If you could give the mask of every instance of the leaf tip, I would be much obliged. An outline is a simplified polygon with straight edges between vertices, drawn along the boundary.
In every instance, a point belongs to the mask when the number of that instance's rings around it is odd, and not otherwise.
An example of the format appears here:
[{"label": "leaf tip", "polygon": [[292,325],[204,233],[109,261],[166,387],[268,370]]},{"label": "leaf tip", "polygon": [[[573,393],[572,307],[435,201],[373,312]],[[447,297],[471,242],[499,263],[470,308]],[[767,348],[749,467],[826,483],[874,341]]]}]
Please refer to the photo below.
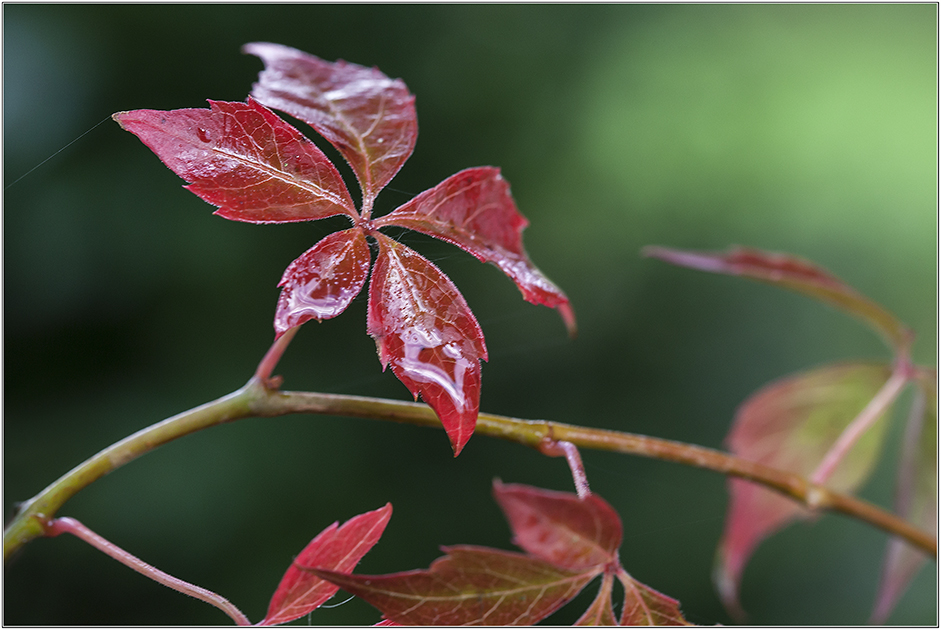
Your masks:
[{"label": "leaf tip", "polygon": [[742,624],[746,622],[748,617],[738,598],[738,586],[739,576],[730,568],[726,550],[724,545],[718,550],[712,575],[713,582],[723,605],[727,612],[737,623]]},{"label": "leaf tip", "polygon": [[469,440],[473,433],[473,426],[471,431],[465,435],[452,435],[449,433],[448,437],[451,442],[454,458],[458,457]]},{"label": "leaf tip", "polygon": [[566,300],[558,305],[556,307],[565,324],[570,339],[577,338],[578,329],[574,311],[569,301]]},{"label": "leaf tip", "polygon": [[655,258],[678,266],[716,273],[731,273],[729,266],[721,257],[710,254],[658,246],[644,246],[641,251],[641,256],[648,258]]}]

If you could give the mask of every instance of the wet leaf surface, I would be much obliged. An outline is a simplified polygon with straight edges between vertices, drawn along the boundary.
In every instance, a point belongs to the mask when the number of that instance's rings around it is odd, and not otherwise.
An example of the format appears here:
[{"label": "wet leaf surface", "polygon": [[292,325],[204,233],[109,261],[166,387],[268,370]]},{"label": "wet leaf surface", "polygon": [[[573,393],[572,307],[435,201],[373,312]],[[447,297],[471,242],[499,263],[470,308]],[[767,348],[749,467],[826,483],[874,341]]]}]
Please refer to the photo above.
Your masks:
[{"label": "wet leaf surface", "polygon": [[282,289],[279,299],[275,317],[275,330],[279,336],[289,329],[312,319],[321,320],[335,317],[345,310],[362,289],[368,276],[371,258],[369,247],[361,230],[353,228],[329,235],[290,264],[284,273],[279,285]]},{"label": "wet leaf surface", "polygon": [[511,278],[529,302],[558,309],[570,333],[574,335],[576,328],[574,316],[568,298],[532,263],[523,247],[522,232],[529,222],[519,212],[511,195],[509,185],[495,167],[477,167],[464,170],[450,177],[435,187],[424,192],[386,216],[376,220],[376,226],[397,226],[406,227],[444,240],[460,247],[484,262],[494,263]]},{"label": "wet leaf surface", "polygon": [[473,432],[478,414],[480,391],[480,359],[488,359],[482,332],[466,301],[448,277],[429,261],[413,250],[378,233],[379,253],[370,282],[367,321],[369,334],[376,340],[380,360],[384,368],[390,365],[395,374],[415,396],[419,396],[436,411],[444,426],[457,456]]},{"label": "wet leaf surface", "polygon": [[232,220],[256,223],[305,221],[341,214],[357,217],[352,200],[336,168],[316,146],[292,127],[257,102],[251,100],[247,103],[210,101],[210,109],[140,110],[116,113],[113,117],[126,130],[136,135],[174,172],[189,183],[186,188],[218,208],[217,214]]},{"label": "wet leaf surface", "polygon": [[[379,253],[370,284],[367,331],[375,339],[383,369],[389,366],[411,393],[435,409],[457,456],[474,432],[479,408],[482,360],[488,359],[483,334],[466,301],[448,277],[418,253],[378,232],[379,227],[408,227],[448,241],[505,270],[530,302],[558,308],[571,334],[575,333],[575,318],[567,297],[534,266],[522,246],[521,233],[528,222],[518,211],[498,168],[486,167],[463,170],[380,220],[370,219],[373,200],[411,155],[418,133],[413,97],[401,80],[391,80],[380,71],[344,61],[328,62],[298,50],[271,43],[246,44],[243,51],[260,57],[266,66],[246,103],[210,101],[210,109],[138,110],[113,115],[122,127],[138,136],[169,168],[189,182],[188,189],[220,209],[215,213],[227,219],[258,223],[306,221],[345,213],[354,223],[351,229],[326,237],[291,263],[282,276],[274,323],[277,336],[308,321],[333,318],[343,312],[360,291],[368,278],[371,255],[367,237],[378,240]],[[353,168],[363,193],[363,206],[358,212],[337,169],[311,141],[264,106],[268,105],[306,122],[337,148]]]},{"label": "wet leaf surface", "polygon": [[392,80],[378,70],[343,61],[329,62],[295,49],[272,43],[252,43],[243,47],[243,51],[261,58],[266,65],[251,93],[261,103],[291,115],[309,124],[338,150],[350,164],[369,203],[393,177],[412,153],[417,137],[417,118],[412,95],[401,80]]}]

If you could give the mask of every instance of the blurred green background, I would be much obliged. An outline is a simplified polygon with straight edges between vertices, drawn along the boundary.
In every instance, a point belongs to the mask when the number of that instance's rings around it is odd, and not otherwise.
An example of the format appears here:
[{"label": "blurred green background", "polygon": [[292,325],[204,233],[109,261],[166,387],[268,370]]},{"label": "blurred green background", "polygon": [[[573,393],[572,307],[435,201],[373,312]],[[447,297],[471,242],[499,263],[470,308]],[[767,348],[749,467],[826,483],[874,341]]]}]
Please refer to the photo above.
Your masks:
[{"label": "blurred green background", "polygon": [[[769,380],[835,360],[889,358],[878,338],[854,320],[810,300],[747,281],[678,269],[637,255],[646,243],[710,250],[738,244],[794,253],[822,264],[917,329],[916,361],[937,365],[937,5],[551,5],[547,6],[185,5],[94,6],[4,4],[4,514],[97,450],[153,422],[232,391],[245,382],[271,341],[278,280],[286,265],[341,222],[259,226],[220,220],[138,141],[107,118],[119,109],[205,107],[205,99],[244,100],[262,63],[239,50],[251,40],[285,43],[330,60],[344,58],[404,79],[417,98],[420,134],[414,155],[377,202],[384,213],[465,166],[500,165],[530,226],[525,241],[534,262],[572,297],[581,334],[570,342],[556,313],[524,302],[505,276],[455,248],[417,235],[403,237],[452,276],[480,320],[492,358],[483,371],[483,411],[634,431],[720,448],[737,404]],[[489,492],[493,478],[570,491],[565,462],[478,435],[455,460],[443,432],[357,419],[293,416],[239,421],[167,445],[85,489],[62,510],[151,564],[226,596],[257,622],[290,559],[324,526],[392,501],[395,511],[385,536],[358,571],[376,573],[427,567],[444,544],[466,543],[511,548],[509,532]],[[591,487],[614,505],[624,520],[623,562],[632,576],[680,600],[690,622],[730,624],[709,580],[726,504],[724,479],[713,473],[606,453],[583,452]],[[862,624],[871,612],[886,536],[841,516],[791,526],[761,546],[745,572],[742,601],[755,624]],[[226,624],[223,613],[148,581],[71,537],[33,541],[5,570],[4,624]],[[381,369],[366,331],[363,295],[341,318],[303,327],[278,368],[289,388],[408,399],[404,386]],[[890,623],[937,625],[937,565],[923,568]],[[889,506],[901,425],[897,422],[881,463],[861,495]],[[372,624],[380,617],[370,606],[353,601],[312,615],[313,624]],[[573,622],[597,589],[593,587],[552,622]]]}]

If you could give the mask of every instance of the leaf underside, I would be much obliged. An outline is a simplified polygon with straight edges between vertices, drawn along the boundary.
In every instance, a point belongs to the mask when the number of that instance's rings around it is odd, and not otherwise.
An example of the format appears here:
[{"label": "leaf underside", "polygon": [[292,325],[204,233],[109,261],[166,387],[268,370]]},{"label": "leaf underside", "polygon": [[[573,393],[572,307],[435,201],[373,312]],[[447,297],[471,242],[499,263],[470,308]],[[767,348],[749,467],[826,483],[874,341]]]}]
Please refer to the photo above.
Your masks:
[{"label": "leaf underside", "polygon": [[447,555],[433,562],[429,569],[385,575],[348,575],[327,571],[317,571],[318,574],[368,602],[380,610],[385,617],[403,625],[489,625],[493,626],[531,625],[546,617],[570,600],[597,575],[597,571],[580,572],[563,569],[542,560],[521,554],[472,546],[456,546],[443,549]]},{"label": "leaf underside", "polygon": [[266,618],[258,625],[276,625],[285,623],[304,616],[320,606],[337,592],[338,587],[307,570],[312,566],[329,568],[341,573],[349,573],[359,561],[376,543],[384,531],[392,512],[392,504],[387,504],[382,508],[353,517],[340,527],[333,523],[311,541],[295,559],[284,575],[270,602]]},{"label": "leaf underside", "polygon": [[[740,407],[726,441],[730,451],[743,458],[808,477],[846,427],[867,404],[890,376],[890,366],[864,363],[846,363],[831,365],[794,375],[771,383],[754,394]],[[811,516],[807,510],[794,501],[758,485],[739,479],[729,479],[730,502],[716,560],[715,581],[723,602],[733,615],[741,618],[744,614],[738,601],[739,584],[746,562],[761,541],[796,518]],[[836,491],[851,492],[867,477],[879,453],[887,425],[884,415],[856,444],[834,471],[828,486]]]},{"label": "leaf underside", "polygon": [[911,342],[911,332],[892,314],[839,279],[823,268],[809,261],[788,254],[774,253],[752,248],[734,247],[725,252],[697,252],[653,246],[644,248],[643,254],[678,265],[715,273],[747,277],[782,287],[811,296],[848,312],[866,322],[886,339],[894,350],[904,346]]},{"label": "leaf underside", "polygon": [[614,612],[612,600],[613,574],[609,572],[605,572],[597,596],[583,614],[573,625],[576,626],[615,626],[619,624]]},{"label": "leaf underside", "polygon": [[618,572],[618,577],[624,587],[625,595],[625,600],[619,625],[626,626],[646,625],[661,626],[692,625],[684,619],[680,611],[680,606],[678,601],[655,590],[631,577],[623,569]]},{"label": "leaf underside", "polygon": [[548,490],[517,484],[504,484],[496,480],[492,491],[507,518],[514,535],[514,543],[529,553],[559,566],[576,570],[616,563],[622,535],[622,526],[620,518],[614,509],[598,495],[592,493],[583,499],[574,494]]},{"label": "leaf underside", "polygon": [[[938,420],[937,407],[937,376],[932,369],[932,374],[925,374],[916,381],[919,388],[903,441],[895,500],[895,512],[910,522],[927,531],[937,532],[938,498],[937,429]],[[870,624],[883,625],[913,578],[928,559],[924,552],[913,547],[896,536],[889,540],[885,555],[879,587]]]}]

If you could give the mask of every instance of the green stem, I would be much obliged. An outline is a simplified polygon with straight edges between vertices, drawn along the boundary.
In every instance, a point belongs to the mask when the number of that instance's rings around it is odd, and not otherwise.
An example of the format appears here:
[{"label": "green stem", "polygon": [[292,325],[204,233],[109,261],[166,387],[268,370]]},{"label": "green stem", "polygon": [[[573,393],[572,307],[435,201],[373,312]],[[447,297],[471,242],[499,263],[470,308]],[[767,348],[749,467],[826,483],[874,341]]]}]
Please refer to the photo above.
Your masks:
[{"label": "green stem", "polygon": [[[47,534],[49,523],[61,506],[82,488],[138,456],[174,439],[205,428],[244,417],[270,417],[296,413],[359,417],[440,428],[440,422],[432,410],[424,404],[355,396],[298,392],[283,392],[267,388],[254,376],[247,385],[230,395],[170,418],[136,433],[106,449],[72,470],[25,504],[4,532],[4,559],[33,539]],[[834,492],[794,474],[774,469],[715,450],[674,441],[633,434],[544,421],[530,421],[488,414],[479,414],[476,433],[519,443],[538,450],[548,441],[566,441],[578,447],[624,453],[690,465],[753,481],[786,495],[812,509],[838,511],[901,537],[935,558],[937,554],[937,539],[895,516],[861,500]]]},{"label": "green stem", "polygon": [[161,445],[194,432],[222,423],[251,415],[249,401],[264,395],[264,389],[257,379],[252,379],[246,386],[228,395],[157,423],[139,431],[112,445],[74,468],[27,502],[19,505],[16,516],[4,531],[4,559],[8,559],[13,552],[31,540],[44,535],[51,520],[65,502],[83,488],[112,471]]}]

